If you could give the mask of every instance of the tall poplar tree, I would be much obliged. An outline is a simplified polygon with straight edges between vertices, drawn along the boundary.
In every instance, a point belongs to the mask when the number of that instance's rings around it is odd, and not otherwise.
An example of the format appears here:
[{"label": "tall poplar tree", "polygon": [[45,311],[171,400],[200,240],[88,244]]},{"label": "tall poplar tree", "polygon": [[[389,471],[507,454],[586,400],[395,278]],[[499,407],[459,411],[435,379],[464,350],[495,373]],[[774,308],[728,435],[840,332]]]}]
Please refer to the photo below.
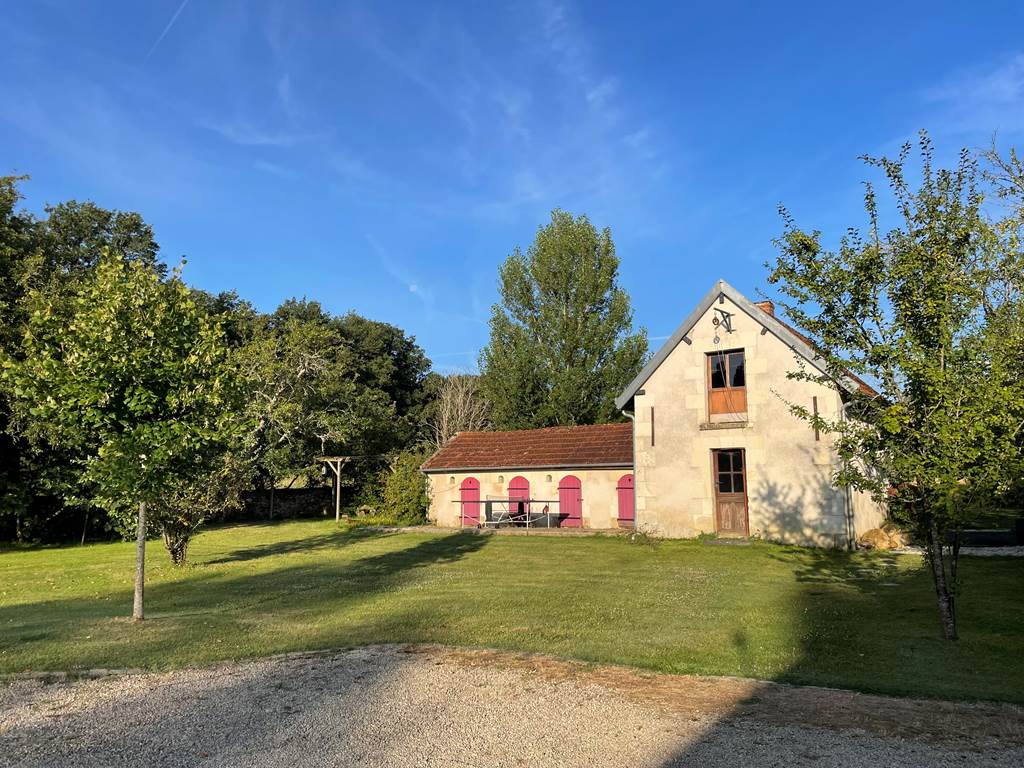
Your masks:
[{"label": "tall poplar tree", "polygon": [[485,399],[491,403],[493,424],[498,430],[609,422],[619,417],[613,400],[641,368],[647,353],[646,330],[633,331],[630,299],[618,283],[618,260],[609,228],[599,232],[585,215],[577,217],[556,208],[548,225],[540,228],[526,255],[517,248],[499,270],[501,301],[492,308],[490,344],[480,353],[481,387]]}]

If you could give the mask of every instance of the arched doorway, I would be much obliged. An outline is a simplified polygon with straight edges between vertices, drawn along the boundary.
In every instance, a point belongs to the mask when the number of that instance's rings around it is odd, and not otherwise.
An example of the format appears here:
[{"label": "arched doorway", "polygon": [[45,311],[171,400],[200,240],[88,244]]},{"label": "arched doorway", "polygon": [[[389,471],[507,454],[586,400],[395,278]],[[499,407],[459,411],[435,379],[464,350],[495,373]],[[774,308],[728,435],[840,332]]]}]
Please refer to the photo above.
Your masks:
[{"label": "arched doorway", "polygon": [[618,507],[618,519],[620,526],[627,527],[632,527],[635,523],[635,509],[634,478],[632,474],[626,474],[619,478],[617,485]]},{"label": "arched doorway", "polygon": [[466,477],[460,485],[460,503],[461,526],[478,526],[480,515],[480,483],[475,477]]},{"label": "arched doorway", "polygon": [[511,479],[508,484],[509,514],[512,519],[517,521],[524,520],[529,514],[530,485],[528,480],[521,476],[516,476]]},{"label": "arched doorway", "polygon": [[559,503],[560,527],[582,527],[582,505],[581,482],[576,476],[568,475],[561,479],[558,489]]}]

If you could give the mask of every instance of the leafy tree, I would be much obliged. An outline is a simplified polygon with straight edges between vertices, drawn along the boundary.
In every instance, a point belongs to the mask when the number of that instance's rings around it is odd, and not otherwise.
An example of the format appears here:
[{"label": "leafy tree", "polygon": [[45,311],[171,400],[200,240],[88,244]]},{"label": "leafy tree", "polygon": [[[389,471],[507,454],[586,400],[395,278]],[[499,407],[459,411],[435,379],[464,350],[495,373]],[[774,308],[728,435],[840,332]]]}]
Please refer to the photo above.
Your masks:
[{"label": "leafy tree", "polygon": [[[30,289],[46,294],[52,302],[66,301],[78,282],[89,275],[103,249],[124,259],[143,263],[163,272],[163,266],[156,263],[157,246],[151,229],[138,214],[106,210],[92,203],[68,202],[46,208],[46,217],[40,220],[15,208],[20,198],[16,184],[24,178],[0,178],[0,350],[16,358],[28,322]],[[72,525],[89,524],[89,511],[62,503],[59,489],[74,479],[68,468],[80,459],[67,449],[38,440],[31,444],[10,431],[8,407],[0,400],[0,511],[0,516],[14,517],[13,533],[17,539],[66,539]]]},{"label": "leafy tree", "polygon": [[[0,177],[0,354],[12,350],[17,341],[18,329],[14,317],[20,294],[17,277],[19,267],[32,245],[33,219],[17,208],[21,197],[16,186],[23,177]],[[29,497],[20,469],[20,448],[14,436],[8,433],[9,407],[6,396],[0,391],[0,517],[12,517],[15,537],[21,538],[23,515],[29,504]]]},{"label": "leafy tree", "polygon": [[823,374],[804,368],[789,375],[839,387],[848,370],[878,383],[879,397],[857,392],[848,398],[846,418],[831,422],[792,404],[792,410],[820,430],[833,433],[843,468],[834,479],[837,484],[865,489],[887,505],[890,516],[923,542],[935,587],[943,636],[956,639],[957,566],[961,531],[999,496],[1020,467],[1020,434],[1024,412],[1024,388],[1013,367],[1022,352],[1020,264],[1020,225],[986,219],[976,163],[965,150],[954,169],[934,169],[932,145],[925,133],[920,134],[921,183],[913,190],[904,171],[912,146],[905,145],[896,160],[863,158],[870,166],[881,170],[895,199],[894,226],[884,233],[874,186],[866,185],[867,233],[849,229],[833,252],[822,246],[820,233],[801,230],[783,208],[784,230],[769,280],[789,298],[788,316],[817,340]]},{"label": "leafy tree", "polygon": [[186,563],[189,544],[200,526],[209,519],[242,506],[241,491],[251,485],[253,469],[246,446],[233,444],[230,440],[240,438],[236,428],[241,425],[237,423],[226,428],[216,441],[212,441],[204,450],[199,452],[195,466],[187,473],[183,472],[151,502],[149,513],[159,521],[162,539],[174,565],[180,566]]},{"label": "leafy tree", "polygon": [[311,479],[319,476],[318,456],[329,454],[347,455],[384,453],[394,440],[396,407],[384,391],[359,384],[354,357],[338,328],[316,302],[288,301],[266,320],[264,326],[240,352],[243,369],[248,385],[248,419],[252,429],[256,464],[272,487],[285,478],[304,475]]},{"label": "leafy tree", "polygon": [[226,341],[231,348],[240,348],[253,339],[262,327],[264,319],[248,301],[239,297],[235,291],[227,291],[216,294],[193,288],[192,293],[194,299],[212,316],[218,319],[224,333]]},{"label": "leafy tree", "polygon": [[599,232],[584,215],[576,218],[562,210],[554,210],[549,224],[541,228],[526,255],[517,248],[500,269],[501,303],[492,307],[490,342],[480,355],[482,393],[492,405],[492,418],[497,429],[508,429],[608,422],[618,417],[613,400],[638,371],[647,353],[646,331],[633,332],[629,297],[617,282],[619,261],[608,229]]},{"label": "leafy tree", "polygon": [[422,430],[424,422],[424,409],[430,400],[424,385],[430,368],[430,362],[413,337],[405,334],[401,329],[387,323],[371,320],[351,312],[331,322],[338,329],[349,351],[348,360],[355,374],[356,383],[384,392],[394,405],[396,414],[400,422],[397,426],[397,444],[404,445],[414,440]]},{"label": "leafy tree", "polygon": [[39,235],[40,273],[46,275],[83,275],[97,264],[103,253],[109,253],[128,261],[136,261],[165,275],[166,267],[157,261],[159,248],[151,228],[138,213],[103,209],[91,202],[80,203],[72,200],[46,208],[47,217],[41,224]]},{"label": "leafy tree", "polygon": [[[1013,367],[1013,377],[1024,382],[1024,312],[1020,311],[1019,297],[1024,296],[1024,158],[1012,147],[1005,155],[1001,154],[993,140],[992,147],[983,154],[987,164],[983,174],[994,190],[996,199],[1003,209],[1003,215],[998,218],[993,227],[1005,257],[999,263],[999,285],[1011,295],[990,306],[987,328],[990,343],[1004,348],[1007,363]],[[1017,475],[1004,497],[1006,506],[1020,518],[1024,517],[1024,470]],[[1017,432],[1017,444],[1024,452],[1024,428]],[[1011,296],[1017,296],[1018,302],[1013,301]],[[1024,524],[1023,519],[1016,524]]]},{"label": "leafy tree", "polygon": [[4,357],[3,376],[13,395],[15,423],[28,438],[71,450],[79,476],[76,488],[67,489],[72,501],[86,501],[109,511],[123,532],[136,525],[138,544],[134,617],[141,620],[147,504],[159,499],[182,480],[194,478],[206,452],[224,438],[224,413],[230,411],[234,379],[220,328],[195,301],[176,273],[169,281],[144,262],[107,254],[78,282],[65,301],[33,290],[28,297],[31,310],[19,358]]}]

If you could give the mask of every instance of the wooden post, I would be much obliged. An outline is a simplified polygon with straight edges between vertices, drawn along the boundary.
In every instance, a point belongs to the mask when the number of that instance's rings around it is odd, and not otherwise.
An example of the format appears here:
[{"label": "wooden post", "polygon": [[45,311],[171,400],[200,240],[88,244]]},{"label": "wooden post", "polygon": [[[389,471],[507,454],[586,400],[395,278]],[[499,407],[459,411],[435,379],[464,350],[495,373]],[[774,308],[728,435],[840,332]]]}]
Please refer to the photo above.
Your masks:
[{"label": "wooden post", "polygon": [[335,516],[336,522],[340,522],[340,460],[336,463],[335,470],[336,477],[335,482],[335,504],[336,508],[335,510],[336,514]]},{"label": "wooden post", "polygon": [[335,521],[340,523],[340,473],[341,459],[327,459],[326,461],[331,468],[335,475]]},{"label": "wooden post", "polygon": [[133,611],[132,616],[133,620],[139,621],[144,618],[143,602],[144,594],[145,543],[146,539],[146,502],[139,502],[137,538]]}]

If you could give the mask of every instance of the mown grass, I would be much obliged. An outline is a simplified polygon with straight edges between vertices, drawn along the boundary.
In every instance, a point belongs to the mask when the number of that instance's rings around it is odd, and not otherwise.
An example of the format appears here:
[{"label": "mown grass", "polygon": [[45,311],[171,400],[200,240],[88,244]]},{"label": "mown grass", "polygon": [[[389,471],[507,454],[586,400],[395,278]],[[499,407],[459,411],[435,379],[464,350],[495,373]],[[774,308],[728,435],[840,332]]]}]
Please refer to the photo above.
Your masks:
[{"label": "mown grass", "polygon": [[940,640],[930,580],[918,557],[842,553],[765,544],[716,546],[690,541],[662,541],[651,547],[614,537],[547,538],[343,530],[326,521],[213,528],[195,539],[188,568],[173,569],[158,541],[151,544],[147,561],[147,621],[129,623],[133,553],[130,543],[0,553],[0,671],[141,667],[161,669],[284,652],[386,642],[427,642],[531,651],[670,672],[732,675],[896,694],[1024,702],[1024,560],[963,558],[962,640],[952,643]]}]

